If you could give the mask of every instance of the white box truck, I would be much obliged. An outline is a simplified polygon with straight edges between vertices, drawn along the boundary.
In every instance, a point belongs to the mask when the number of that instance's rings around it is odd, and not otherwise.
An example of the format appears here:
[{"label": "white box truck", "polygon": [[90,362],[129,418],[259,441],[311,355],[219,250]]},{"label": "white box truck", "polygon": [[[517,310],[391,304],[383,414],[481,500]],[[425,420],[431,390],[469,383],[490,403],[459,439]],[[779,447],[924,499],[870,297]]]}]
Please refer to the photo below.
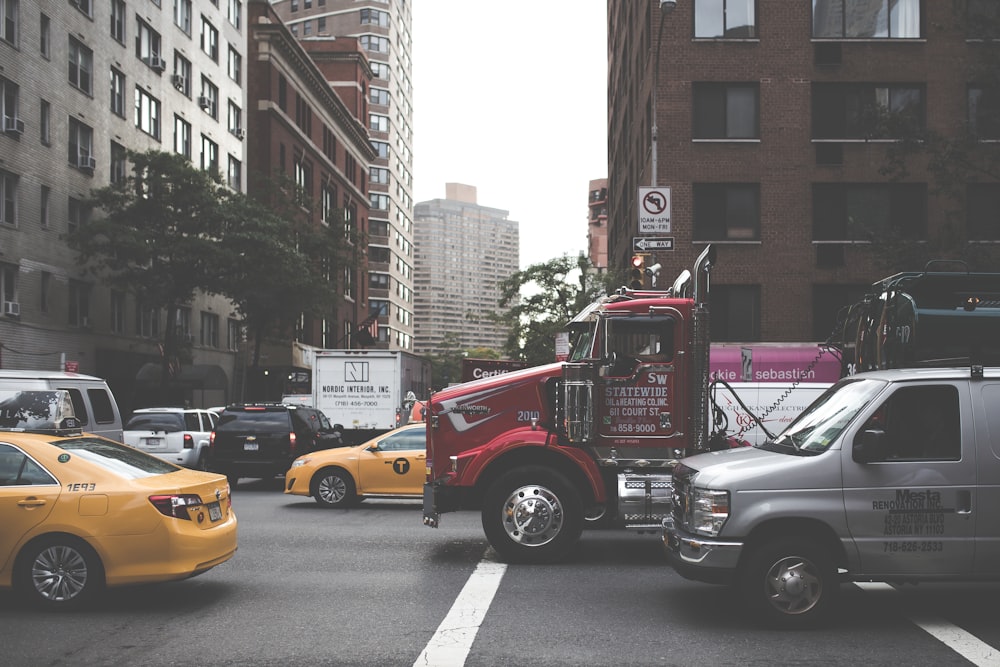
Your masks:
[{"label": "white box truck", "polygon": [[343,425],[344,444],[358,444],[407,422],[413,402],[420,399],[426,399],[431,379],[430,362],[423,358],[398,350],[343,350],[325,349],[316,351],[313,362],[313,405],[323,411],[331,422]]}]

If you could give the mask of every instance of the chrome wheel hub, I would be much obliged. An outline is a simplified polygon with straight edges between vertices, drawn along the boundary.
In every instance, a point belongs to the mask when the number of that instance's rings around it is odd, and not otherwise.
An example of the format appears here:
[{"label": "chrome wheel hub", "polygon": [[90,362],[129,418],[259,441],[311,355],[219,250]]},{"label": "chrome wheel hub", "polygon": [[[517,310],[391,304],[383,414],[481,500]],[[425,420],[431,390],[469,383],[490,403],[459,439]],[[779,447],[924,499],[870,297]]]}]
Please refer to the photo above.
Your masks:
[{"label": "chrome wheel hub", "polygon": [[551,542],[559,533],[563,524],[563,509],[559,498],[549,489],[536,485],[528,485],[516,489],[508,496],[503,508],[503,526],[508,536],[514,541],[526,546],[540,546]]}]

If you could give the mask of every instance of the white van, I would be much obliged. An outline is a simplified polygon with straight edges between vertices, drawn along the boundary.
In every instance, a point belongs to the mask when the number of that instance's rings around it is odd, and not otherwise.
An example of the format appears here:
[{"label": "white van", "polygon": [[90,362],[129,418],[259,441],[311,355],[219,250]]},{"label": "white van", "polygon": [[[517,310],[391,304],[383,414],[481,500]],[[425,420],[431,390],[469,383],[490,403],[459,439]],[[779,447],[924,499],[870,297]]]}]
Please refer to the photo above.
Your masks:
[{"label": "white van", "polygon": [[117,403],[105,380],[97,377],[80,374],[49,371],[0,370],[0,390],[66,390],[70,395],[76,415],[84,431],[121,442],[123,437],[123,423]]}]

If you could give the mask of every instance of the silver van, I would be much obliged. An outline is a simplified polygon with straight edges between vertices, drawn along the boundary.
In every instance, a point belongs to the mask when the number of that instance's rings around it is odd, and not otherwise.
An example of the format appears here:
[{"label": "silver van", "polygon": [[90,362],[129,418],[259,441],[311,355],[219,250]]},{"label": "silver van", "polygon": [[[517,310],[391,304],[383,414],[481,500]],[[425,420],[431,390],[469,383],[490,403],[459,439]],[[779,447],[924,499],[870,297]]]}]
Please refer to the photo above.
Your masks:
[{"label": "silver van", "polygon": [[971,367],[944,369],[904,369],[868,372],[845,378],[822,395],[773,440],[757,446],[698,455],[681,460],[673,471],[673,514],[664,521],[664,543],[669,562],[684,578],[735,585],[751,608],[753,616],[783,627],[806,626],[823,617],[832,605],[841,582],[1000,581],[1000,368]]},{"label": "silver van", "polygon": [[49,371],[0,370],[0,390],[64,390],[69,393],[76,415],[84,431],[121,442],[123,437],[123,423],[117,403],[105,380],[97,377],[87,375]]}]

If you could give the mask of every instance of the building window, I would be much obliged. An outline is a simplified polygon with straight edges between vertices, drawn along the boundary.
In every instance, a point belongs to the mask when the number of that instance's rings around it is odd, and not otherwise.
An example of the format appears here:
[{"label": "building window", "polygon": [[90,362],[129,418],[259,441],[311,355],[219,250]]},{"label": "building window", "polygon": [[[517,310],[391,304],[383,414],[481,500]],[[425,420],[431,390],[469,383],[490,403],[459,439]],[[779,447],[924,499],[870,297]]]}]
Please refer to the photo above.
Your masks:
[{"label": "building window", "polygon": [[968,124],[971,133],[979,139],[992,140],[1000,140],[1000,91],[996,88],[968,87]]},{"label": "building window", "polygon": [[178,307],[176,311],[175,320],[175,333],[180,340],[186,342],[193,342],[193,336],[191,330],[191,309],[187,307]]},{"label": "building window", "polygon": [[695,37],[711,39],[745,39],[757,37],[756,24],[756,0],[695,0]]},{"label": "building window", "polygon": [[241,27],[242,9],[242,4],[240,0],[228,0],[227,5],[227,19],[238,31]]},{"label": "building window", "polygon": [[834,139],[857,140],[897,138],[924,127],[925,117],[924,91],[922,86],[902,85],[818,83],[812,86],[812,139]]},{"label": "building window", "polygon": [[81,226],[88,223],[90,216],[90,209],[85,203],[78,199],[70,196],[67,201],[67,231],[74,232]]},{"label": "building window", "polygon": [[161,62],[161,37],[159,33],[153,29],[141,19],[137,19],[136,52],[136,57],[141,60],[149,66],[153,67]]},{"label": "building window", "polygon": [[92,94],[93,78],[93,52],[73,37],[69,37],[68,68],[68,79],[70,84],[88,95]]},{"label": "building window", "polygon": [[124,182],[126,178],[127,168],[127,152],[124,146],[112,141],[110,148],[110,154],[111,158],[110,167],[110,181],[114,184],[119,184]]},{"label": "building window", "polygon": [[369,273],[369,289],[389,290],[389,275],[384,273]]},{"label": "building window", "polygon": [[174,0],[174,19],[175,25],[181,29],[186,35],[190,36],[191,32],[192,4],[190,0]]},{"label": "building window", "polygon": [[136,335],[147,338],[158,338],[160,333],[159,328],[159,318],[160,314],[158,309],[149,307],[139,301],[136,306]]},{"label": "building window", "polygon": [[50,215],[51,188],[43,185],[40,189],[40,227],[44,229],[49,227]]},{"label": "building window", "polygon": [[93,129],[75,118],[69,117],[69,124],[68,161],[71,166],[81,169],[91,171],[97,166],[93,154]]},{"label": "building window", "polygon": [[389,131],[389,119],[387,116],[380,114],[369,114],[369,129],[376,131],[386,133]]},{"label": "building window", "polygon": [[[38,52],[47,60],[52,57],[52,21],[47,14],[42,14],[39,19],[38,32]],[[4,28],[6,29],[7,16],[5,10],[4,15]],[[0,5],[4,5],[3,0],[0,0]]]},{"label": "building window", "polygon": [[201,19],[200,47],[203,52],[211,58],[214,62],[218,62],[218,45],[219,37],[217,28],[203,15]]},{"label": "building window", "polygon": [[41,312],[45,313],[49,312],[49,296],[51,284],[52,274],[46,271],[42,271],[40,275],[40,284],[39,307]]},{"label": "building window", "polygon": [[389,41],[387,37],[371,35],[362,35],[359,40],[362,47],[367,51],[379,53],[389,53]]},{"label": "building window", "polygon": [[180,52],[175,50],[174,55],[174,73],[171,77],[171,82],[174,88],[190,99],[191,94],[191,87],[192,67],[191,62],[184,57]]},{"label": "building window", "polygon": [[389,106],[389,92],[386,90],[375,88],[370,88],[369,101],[372,105]]},{"label": "building window", "polygon": [[202,76],[201,83],[201,94],[198,101],[200,107],[214,119],[218,119],[218,104],[219,94],[218,87],[213,84],[207,77]]},{"label": "building window", "polygon": [[242,55],[234,48],[230,45],[228,52],[228,74],[229,78],[238,83],[241,83],[242,69]]},{"label": "building window", "polygon": [[693,123],[695,139],[753,139],[759,137],[759,86],[755,84],[709,83],[696,83],[693,85],[694,113]]},{"label": "building window", "polygon": [[201,146],[200,165],[202,170],[218,173],[219,168],[218,145],[206,136],[202,134],[201,139]]},{"label": "building window", "polygon": [[373,184],[389,185],[389,171],[387,168],[379,167],[372,167],[370,170],[370,182]]},{"label": "building window", "polygon": [[110,34],[116,41],[124,45],[126,38],[126,22],[127,18],[126,9],[126,4],[124,0],[111,0],[110,7],[111,12],[110,19]]},{"label": "building window", "polygon": [[336,208],[337,192],[336,187],[325,182],[321,187],[321,220],[323,224],[329,225],[336,221]]},{"label": "building window", "polygon": [[124,73],[112,67],[110,70],[110,106],[112,113],[120,117],[124,118],[126,114],[125,107],[126,92],[125,91],[126,82]]},{"label": "building window", "polygon": [[376,151],[378,158],[385,159],[389,158],[390,147],[387,142],[377,141],[372,140],[371,144]]},{"label": "building window", "polygon": [[723,285],[713,284],[709,297],[710,311],[712,315],[710,323],[710,337],[712,341],[724,342],[731,341],[751,342],[760,340],[760,285]]},{"label": "building window", "polygon": [[160,118],[160,103],[159,101],[137,85],[135,91],[135,126],[143,132],[159,141],[161,135]]},{"label": "building window", "polygon": [[20,95],[19,86],[12,82],[0,76],[0,121],[4,122],[0,130],[14,129],[16,130],[19,123],[19,99]]},{"label": "building window", "polygon": [[971,39],[992,40],[1000,39],[1000,5],[994,0],[967,0],[966,6],[967,12],[967,34]]},{"label": "building window", "polygon": [[89,307],[90,285],[76,280],[69,280],[69,287],[68,316],[68,325],[74,327],[89,327]]},{"label": "building window", "polygon": [[93,8],[91,0],[72,0],[71,4],[76,7],[76,9],[88,17],[93,18]]},{"label": "building window", "polygon": [[218,348],[219,344],[219,316],[215,314],[202,311],[201,316],[200,336],[199,343],[205,347]]},{"label": "building window", "polygon": [[40,105],[40,114],[39,118],[40,134],[40,140],[42,144],[47,146],[51,144],[51,107],[49,102],[45,100],[41,100]]},{"label": "building window", "polygon": [[866,39],[911,39],[921,37],[921,0],[895,0],[891,3],[884,0],[813,0],[813,38]]},{"label": "building window", "polygon": [[293,169],[294,169],[293,176],[294,182],[299,189],[304,200],[303,204],[307,204],[312,200],[313,190],[313,170],[312,163],[300,155],[295,158]]},{"label": "building window", "polygon": [[181,116],[175,115],[174,130],[174,151],[179,154],[190,160],[192,153],[192,129],[191,124],[184,120]]},{"label": "building window", "polygon": [[242,331],[242,327],[239,321],[232,319],[227,319],[227,349],[230,351],[238,351],[243,338]]},{"label": "building window", "polygon": [[111,290],[110,297],[110,329],[112,333],[121,334],[125,334],[125,319],[126,297],[125,293],[115,290]]},{"label": "building window", "polygon": [[1000,241],[1000,184],[994,183],[987,184],[968,184],[966,193],[967,201],[967,239],[975,241]]},{"label": "building window", "polygon": [[927,218],[926,214],[927,192],[925,184],[817,183],[812,187],[813,233],[813,242],[842,242],[869,241],[877,237],[891,234],[907,240],[917,240],[926,238]]},{"label": "building window", "polygon": [[373,193],[370,195],[371,207],[372,210],[387,211],[389,210],[389,199],[388,195],[379,193]]},{"label": "building window", "polygon": [[18,185],[19,179],[17,175],[4,171],[0,170],[0,202],[2,202],[2,208],[0,208],[0,223],[14,226],[17,224],[18,200]]},{"label": "building window", "polygon": [[227,183],[231,189],[238,192],[242,190],[242,164],[240,160],[229,154],[228,160]]},{"label": "building window", "polygon": [[756,241],[760,239],[760,221],[759,184],[748,184],[709,183],[693,185],[694,201],[694,215],[693,224],[695,241]]},{"label": "building window", "polygon": [[312,134],[311,130],[312,110],[305,98],[301,94],[296,94],[296,105],[295,114],[297,126],[308,136]]}]

